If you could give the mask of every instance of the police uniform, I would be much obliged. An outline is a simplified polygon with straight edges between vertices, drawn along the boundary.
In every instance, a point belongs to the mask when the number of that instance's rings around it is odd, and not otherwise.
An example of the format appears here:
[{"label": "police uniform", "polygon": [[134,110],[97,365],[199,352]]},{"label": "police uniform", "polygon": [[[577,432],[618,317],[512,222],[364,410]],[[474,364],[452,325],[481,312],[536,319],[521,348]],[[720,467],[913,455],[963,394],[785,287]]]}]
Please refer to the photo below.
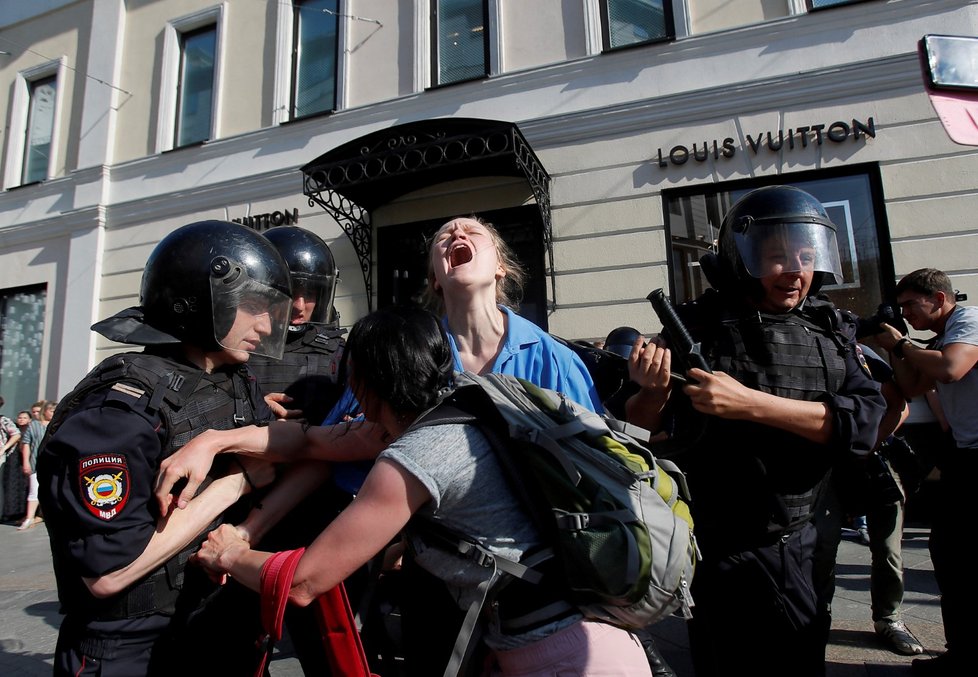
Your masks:
[{"label": "police uniform", "polygon": [[299,327],[290,327],[284,353],[280,361],[256,355],[249,360],[249,368],[257,379],[265,393],[284,393],[293,399],[285,406],[290,409],[301,409],[305,420],[312,425],[321,425],[342,393],[338,371],[344,343],[342,330],[305,323]]},{"label": "police uniform", "polygon": [[41,504],[45,513],[64,618],[55,655],[55,674],[157,674],[206,664],[188,648],[212,629],[198,623],[206,599],[216,590],[199,568],[186,566],[189,555],[202,538],[123,593],[102,600],[92,596],[81,577],[100,577],[128,565],[142,553],[156,529],[159,515],[153,492],[159,465],[169,454],[206,429],[229,429],[272,419],[255,381],[243,365],[218,369],[209,374],[179,358],[176,349],[148,348],[146,353],[127,353],[110,357],[95,368],[60,405],[48,429],[38,459]]},{"label": "police uniform", "polygon": [[833,439],[825,446],[789,432],[756,423],[699,415],[686,398],[672,393],[672,434],[689,450],[678,459],[688,476],[698,541],[703,554],[692,588],[696,605],[690,631],[697,676],[719,674],[720,666],[744,655],[743,669],[756,674],[821,674],[824,669],[824,643],[816,625],[816,598],[811,576],[816,534],[812,522],[819,491],[834,460],[844,452],[869,453],[885,405],[849,331],[830,302],[809,298],[787,314],[768,314],[732,308],[718,293],[710,289],[703,297],[678,309],[712,368],[725,372],[747,387],[788,399],[825,402],[833,417]]}]

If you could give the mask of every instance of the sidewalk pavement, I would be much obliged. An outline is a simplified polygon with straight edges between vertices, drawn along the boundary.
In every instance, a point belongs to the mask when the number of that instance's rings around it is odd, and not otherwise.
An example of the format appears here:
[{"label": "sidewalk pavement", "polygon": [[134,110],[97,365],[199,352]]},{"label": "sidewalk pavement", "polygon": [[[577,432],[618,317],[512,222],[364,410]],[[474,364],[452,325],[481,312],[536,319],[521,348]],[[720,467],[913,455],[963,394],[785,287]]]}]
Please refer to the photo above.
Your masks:
[{"label": "sidewalk pavement", "polygon": [[[0,524],[0,675],[7,677],[33,677],[50,674],[60,620],[45,524],[41,523],[28,531],[18,532],[15,524]],[[827,655],[827,677],[892,677],[909,676],[912,657],[899,656],[885,649],[877,640],[872,628],[869,587],[870,550],[856,540],[852,531],[844,536],[839,552],[833,624]],[[929,531],[926,524],[910,522],[905,530],[903,546],[906,588],[903,618],[931,655],[942,651],[944,641],[938,593],[927,546]],[[685,626],[679,618],[669,618],[656,625],[654,633],[661,652],[680,677],[693,677]],[[287,644],[278,649],[269,668],[273,677],[299,677],[303,673]],[[764,650],[764,637],[759,637],[757,646],[745,648],[744,657],[735,657],[736,672],[750,672],[749,658],[751,651]],[[734,612],[730,622],[737,622]]]}]

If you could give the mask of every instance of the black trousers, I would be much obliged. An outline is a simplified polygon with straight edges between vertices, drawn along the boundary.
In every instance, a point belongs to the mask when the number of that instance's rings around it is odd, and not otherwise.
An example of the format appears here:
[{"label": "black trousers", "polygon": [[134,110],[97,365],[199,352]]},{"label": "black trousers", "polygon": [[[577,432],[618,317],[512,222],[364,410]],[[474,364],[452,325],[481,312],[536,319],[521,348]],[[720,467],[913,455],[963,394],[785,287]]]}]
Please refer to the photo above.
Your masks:
[{"label": "black trousers", "polygon": [[978,607],[978,587],[974,582],[974,563],[968,555],[974,523],[969,507],[978,471],[978,449],[953,448],[947,451],[938,463],[941,474],[929,545],[936,579],[941,593],[941,608],[947,648],[963,660],[978,658],[974,642],[976,626],[975,612]]},{"label": "black trousers", "polygon": [[816,538],[815,527],[810,524],[772,544],[726,555],[709,557],[709,542],[701,543],[705,559],[697,565],[692,591],[695,604],[689,626],[691,648],[697,677],[711,677],[740,672],[754,676],[820,676],[825,674],[824,652],[825,638],[819,627],[812,569]]}]

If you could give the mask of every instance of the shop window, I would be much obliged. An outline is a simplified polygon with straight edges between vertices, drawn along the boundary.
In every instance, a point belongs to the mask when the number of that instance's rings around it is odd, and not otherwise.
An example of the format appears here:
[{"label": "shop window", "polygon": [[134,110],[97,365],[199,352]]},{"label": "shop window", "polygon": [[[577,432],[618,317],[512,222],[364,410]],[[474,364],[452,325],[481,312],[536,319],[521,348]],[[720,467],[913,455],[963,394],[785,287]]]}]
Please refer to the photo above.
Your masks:
[{"label": "shop window", "polygon": [[41,359],[42,355],[46,298],[46,286],[31,287],[0,291],[0,393],[6,402],[4,414],[13,418],[19,410],[29,409],[31,404],[38,399]]},{"label": "shop window", "polygon": [[336,103],[339,22],[338,17],[338,0],[303,0],[294,2],[292,69],[292,86],[290,110],[290,117],[294,119],[334,110]]},{"label": "shop window", "polygon": [[601,10],[603,41],[606,49],[613,49],[667,39],[675,35],[672,27],[671,4],[668,0],[601,0]]},{"label": "shop window", "polygon": [[488,10],[486,0],[432,0],[433,67],[432,80],[434,84],[441,85],[483,77],[487,74],[489,61]]},{"label": "shop window", "polygon": [[820,200],[837,229],[837,237],[843,269],[843,280],[837,284],[824,286],[823,290],[838,307],[850,310],[862,316],[869,316],[875,313],[879,304],[892,293],[894,276],[890,251],[881,251],[880,242],[889,242],[877,167],[872,167],[841,173],[809,173],[780,177],[780,181],[742,182],[663,192],[668,237],[671,244],[670,267],[673,300],[678,303],[695,298],[709,286],[699,266],[699,258],[714,247],[723,216],[730,206],[750,190],[774,183],[802,188]]},{"label": "shop window", "polygon": [[28,117],[25,140],[24,161],[22,180],[25,184],[44,180],[49,177],[53,131],[54,133],[55,107],[57,92],[57,77],[51,77],[29,83],[29,94]]},{"label": "shop window", "polygon": [[175,146],[179,147],[201,142],[211,138],[213,115],[215,60],[217,36],[216,26],[212,25],[180,34],[180,58],[179,75],[177,83],[177,113],[175,131]]}]

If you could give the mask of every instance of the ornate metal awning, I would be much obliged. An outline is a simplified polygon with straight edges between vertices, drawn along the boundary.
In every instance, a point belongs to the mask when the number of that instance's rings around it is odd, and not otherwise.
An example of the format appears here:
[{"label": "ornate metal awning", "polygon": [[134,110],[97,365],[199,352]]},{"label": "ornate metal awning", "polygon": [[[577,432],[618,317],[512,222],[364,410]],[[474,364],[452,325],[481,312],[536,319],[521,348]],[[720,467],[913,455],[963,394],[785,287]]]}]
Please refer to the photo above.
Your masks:
[{"label": "ornate metal awning", "polygon": [[403,124],[369,134],[335,148],[302,167],[304,194],[308,197],[310,206],[318,204],[338,222],[352,243],[359,259],[369,305],[372,310],[371,211],[417,189],[452,180],[488,176],[524,177],[533,193],[543,222],[543,234],[550,271],[552,306],[556,303],[549,188],[550,177],[515,123],[469,118],[443,118]]}]

